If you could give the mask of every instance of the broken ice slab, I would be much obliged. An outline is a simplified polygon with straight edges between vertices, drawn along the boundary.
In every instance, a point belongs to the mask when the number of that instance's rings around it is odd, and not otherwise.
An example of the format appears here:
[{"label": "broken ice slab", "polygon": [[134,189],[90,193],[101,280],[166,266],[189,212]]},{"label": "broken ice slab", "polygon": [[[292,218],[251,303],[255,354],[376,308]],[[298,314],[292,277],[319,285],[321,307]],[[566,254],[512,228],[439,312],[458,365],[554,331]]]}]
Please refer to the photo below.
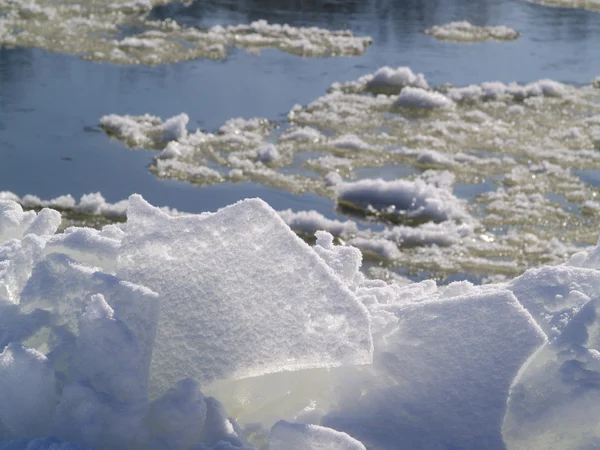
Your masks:
[{"label": "broken ice slab", "polygon": [[373,366],[375,376],[360,383],[353,389],[351,383],[344,383],[347,399],[341,398],[339,410],[324,417],[322,425],[346,432],[363,443],[368,449],[379,450],[395,448],[410,449],[454,448],[467,449],[504,449],[501,430],[509,389],[520,368],[534,351],[545,342],[545,336],[530,315],[509,291],[483,287],[458,297],[424,301],[406,305],[390,305],[387,309],[399,318],[397,330],[387,334],[381,342],[377,342]]},{"label": "broken ice slab", "polygon": [[511,282],[508,287],[522,304],[530,313],[551,340],[557,337],[578,312],[600,289],[600,271],[592,269],[562,265],[560,266],[548,266],[529,270]]},{"label": "broken ice slab", "polygon": [[504,440],[509,450],[534,449],[597,449],[600,445],[600,378],[599,326],[598,315],[600,305],[597,299],[592,299],[580,307],[556,339],[543,347],[530,358],[520,371],[511,388],[502,430]]},{"label": "broken ice slab", "polygon": [[118,276],[153,289],[160,294],[160,315],[150,374],[151,396],[159,395],[183,377],[192,377],[201,382],[257,376],[274,372],[370,363],[372,359],[372,343],[369,313],[344,283],[315,252],[292,232],[275,211],[259,199],[245,200],[212,214],[197,216],[171,217],[148,204],[139,196],[132,196],[117,271]]}]

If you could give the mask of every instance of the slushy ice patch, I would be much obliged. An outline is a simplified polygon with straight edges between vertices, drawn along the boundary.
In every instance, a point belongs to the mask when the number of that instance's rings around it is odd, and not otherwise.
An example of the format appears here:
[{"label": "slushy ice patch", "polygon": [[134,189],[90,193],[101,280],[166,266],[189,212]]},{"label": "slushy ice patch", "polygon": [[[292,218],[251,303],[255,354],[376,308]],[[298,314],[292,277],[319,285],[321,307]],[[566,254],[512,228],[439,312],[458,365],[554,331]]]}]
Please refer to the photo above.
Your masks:
[{"label": "slushy ice patch", "polygon": [[596,443],[600,436],[593,422],[600,412],[594,391],[600,374],[596,292],[600,282],[599,248],[577,254],[565,265],[532,270],[510,283],[476,286],[466,281],[438,287],[433,280],[411,283],[367,279],[361,272],[361,252],[352,246],[334,245],[334,235],[319,230],[314,248],[299,240],[279,215],[260,200],[246,200],[213,213],[172,217],[135,196],[129,199],[128,222],[97,230],[74,228],[55,235],[61,216],[56,211],[24,212],[16,202],[1,201],[0,302],[0,448],[64,448],[193,449],[206,448],[389,449],[404,441],[411,448],[551,448],[553,442],[568,448]]},{"label": "slushy ice patch", "polygon": [[[81,55],[85,59],[114,62],[120,64],[164,64],[204,57],[216,59],[224,58],[230,46],[250,49],[273,48],[302,56],[361,55],[372,42],[369,37],[356,37],[348,30],[330,31],[313,27],[293,27],[288,25],[270,24],[262,19],[247,25],[214,26],[208,29],[183,26],[171,19],[151,20],[148,14],[155,5],[168,3],[172,0],[111,1],[105,2],[93,0],[47,2],[39,0],[0,1],[0,46],[13,46],[32,47]],[[124,35],[124,29],[138,30],[133,34]]]},{"label": "slushy ice patch", "polygon": [[[149,169],[160,177],[180,179],[199,185],[226,182],[250,181],[298,194],[311,192],[337,203],[339,212],[356,218],[357,232],[345,235],[371,256],[413,274],[458,272],[517,275],[533,265],[562,262],[570,253],[594,244],[596,237],[596,220],[600,211],[597,188],[584,181],[577,171],[600,168],[600,92],[593,84],[577,87],[546,79],[526,84],[490,82],[461,87],[429,85],[424,75],[405,67],[384,67],[355,80],[333,84],[328,93],[307,105],[295,105],[288,114],[289,126],[282,130],[265,118],[231,119],[215,132],[186,130],[188,118],[184,113],[165,120],[148,116],[105,116],[100,121],[107,133],[131,146],[160,150]],[[375,230],[365,220],[383,225]]]}]

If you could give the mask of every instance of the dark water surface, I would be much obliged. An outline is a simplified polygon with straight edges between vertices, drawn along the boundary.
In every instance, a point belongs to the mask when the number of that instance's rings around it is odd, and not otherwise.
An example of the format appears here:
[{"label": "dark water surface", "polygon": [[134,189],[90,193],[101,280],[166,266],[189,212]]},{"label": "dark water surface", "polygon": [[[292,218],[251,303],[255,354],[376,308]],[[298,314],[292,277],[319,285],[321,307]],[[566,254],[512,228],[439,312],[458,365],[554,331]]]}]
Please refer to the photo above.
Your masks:
[{"label": "dark water surface", "polygon": [[[384,65],[408,65],[416,72],[423,72],[431,84],[451,83],[458,86],[492,80],[527,82],[545,78],[582,85],[600,73],[600,13],[573,9],[551,8],[519,0],[473,2],[465,0],[268,1],[222,0],[215,2],[199,0],[188,6],[176,4],[155,8],[151,14],[155,19],[171,18],[188,25],[203,27],[250,22],[259,19],[299,26],[315,26],[331,29],[350,28],[355,34],[373,36],[374,44],[362,57],[302,58],[274,50],[265,50],[258,56],[234,49],[224,61],[198,60],[160,67],[126,66],[85,61],[75,56],[32,49],[0,49],[0,189],[47,198],[69,193],[75,196],[100,190],[109,201],[118,201],[137,191],[151,202],[193,212],[212,210],[249,196],[261,196],[276,208],[315,209],[329,216],[335,216],[331,202],[313,195],[297,196],[255,184],[222,184],[200,188],[180,182],[159,180],[145,168],[154,154],[149,151],[129,151],[120,143],[108,139],[96,126],[104,114],[152,114],[165,118],[185,111],[191,118],[190,127],[213,131],[229,118],[262,116],[285,125],[287,111],[296,103],[306,104],[323,94],[332,82],[355,79]],[[422,33],[425,28],[455,20],[467,20],[477,25],[506,25],[522,32],[522,37],[514,42],[462,44],[442,42]]]}]

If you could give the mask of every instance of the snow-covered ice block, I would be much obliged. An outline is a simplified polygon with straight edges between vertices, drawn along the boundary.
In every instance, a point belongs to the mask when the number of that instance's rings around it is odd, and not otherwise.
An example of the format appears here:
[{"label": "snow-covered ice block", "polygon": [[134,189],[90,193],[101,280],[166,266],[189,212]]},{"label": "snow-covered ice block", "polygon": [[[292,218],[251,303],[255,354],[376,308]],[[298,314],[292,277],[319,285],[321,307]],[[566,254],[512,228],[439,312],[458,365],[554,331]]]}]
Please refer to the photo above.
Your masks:
[{"label": "snow-covered ice block", "polygon": [[201,382],[227,378],[241,378],[288,370],[370,363],[372,358],[369,312],[317,254],[291,231],[273,209],[259,199],[245,200],[211,215],[171,217],[146,203],[140,196],[132,196],[117,272],[120,277],[148,286],[161,295],[160,318],[150,377],[152,395],[158,395],[183,378],[192,377]]},{"label": "snow-covered ice block", "polygon": [[145,401],[147,394],[147,385],[146,380],[148,375],[149,359],[143,342],[138,342],[136,334],[121,320],[115,316],[115,312],[108,304],[102,294],[94,294],[91,298],[79,321],[79,333],[76,339],[76,348],[73,354],[72,365],[69,371],[69,378],[87,382],[96,392],[116,400],[132,404]]},{"label": "snow-covered ice block", "polygon": [[334,450],[365,450],[365,446],[360,442],[345,433],[328,428],[316,425],[308,425],[283,421],[279,421],[273,427],[270,434],[268,450],[317,450],[321,449]]},{"label": "snow-covered ice block", "polygon": [[600,305],[597,299],[593,299],[581,307],[556,339],[542,348],[531,357],[520,372],[511,389],[502,431],[506,446],[509,450],[534,449],[597,449],[600,445],[600,355],[599,322]]},{"label": "snow-covered ice block", "polygon": [[550,339],[558,336],[584,304],[597,295],[600,290],[600,272],[596,270],[562,265],[564,266],[546,266],[541,268],[529,270],[519,277],[515,279],[508,285],[508,289],[512,291],[520,302],[531,314]]},{"label": "snow-covered ice block", "polygon": [[180,380],[176,388],[171,389],[163,396],[153,402],[149,408],[147,422],[156,448],[180,449],[185,450],[195,443],[200,441],[207,414],[207,407],[205,399],[196,382],[190,379]]},{"label": "snow-covered ice block", "polygon": [[403,88],[409,86],[427,89],[429,86],[422,73],[416,74],[408,67],[399,67],[395,69],[385,66],[380,68],[373,74],[371,79],[366,84],[366,89],[374,91],[383,91],[387,93],[398,93]]},{"label": "snow-covered ice block", "polygon": [[71,227],[67,229],[62,233],[52,236],[47,243],[44,252],[45,254],[56,253],[63,253],[82,263],[92,266],[101,268],[106,271],[113,271],[115,267],[121,238],[123,234],[116,231],[113,225],[105,227],[106,231],[101,231],[90,228],[82,227]]},{"label": "snow-covered ice block", "polygon": [[451,219],[467,220],[471,218],[466,211],[463,202],[457,198],[447,189],[420,179],[412,181],[403,179],[392,181],[385,181],[381,179],[364,179],[354,182],[344,182],[336,186],[338,203],[354,208],[369,211],[375,210],[394,217],[419,220],[440,222]]},{"label": "snow-covered ice block", "polygon": [[440,93],[419,88],[405,87],[393,104],[394,107],[405,108],[421,108],[426,109],[449,108],[453,107],[454,103],[451,99]]},{"label": "snow-covered ice block", "polygon": [[352,288],[361,280],[360,268],[362,264],[362,255],[359,249],[351,246],[333,246],[333,235],[325,231],[317,231],[315,234],[317,241],[314,247],[315,252],[334,270],[336,274]]},{"label": "snow-covered ice block", "polygon": [[324,418],[322,425],[346,432],[358,439],[371,449],[407,448],[412,449],[450,448],[471,449],[503,449],[501,427],[510,386],[522,365],[545,340],[543,332],[511,293],[503,290],[487,291],[482,288],[464,296],[388,307],[399,319],[396,330],[388,333],[375,347],[374,366],[377,375],[375,379],[353,390],[347,382],[343,389],[355,394],[346,401],[342,400],[340,412],[333,412]]},{"label": "snow-covered ice block", "polygon": [[54,372],[51,364],[45,356],[35,350],[14,343],[8,345],[0,355],[0,429],[2,424],[11,434],[14,438],[44,436],[47,432],[56,403],[55,380]]},{"label": "snow-covered ice block", "polygon": [[294,231],[311,235],[320,230],[326,231],[335,236],[344,236],[356,234],[358,230],[356,223],[352,221],[342,221],[328,219],[321,214],[314,210],[293,212],[291,209],[280,211],[277,212],[282,218]]},{"label": "snow-covered ice block", "polygon": [[[65,345],[59,337],[66,330],[74,334],[82,331],[80,321],[86,310],[90,305],[90,297],[95,294],[101,294],[119,323],[111,325],[119,329],[128,337],[123,345],[134,345],[138,366],[138,378],[141,384],[140,391],[145,393],[148,374],[158,319],[158,295],[148,289],[77,263],[64,254],[50,254],[42,259],[35,267],[21,294],[21,311],[30,315],[39,309],[51,312],[52,324],[59,332],[51,342],[42,342],[43,345],[50,345],[50,351]],[[69,353],[75,350],[67,345],[62,351]]]},{"label": "snow-covered ice block", "polygon": [[24,231],[35,218],[36,214],[32,211],[24,212],[21,206],[16,202],[8,200],[0,200],[0,244],[11,239],[22,237]]}]

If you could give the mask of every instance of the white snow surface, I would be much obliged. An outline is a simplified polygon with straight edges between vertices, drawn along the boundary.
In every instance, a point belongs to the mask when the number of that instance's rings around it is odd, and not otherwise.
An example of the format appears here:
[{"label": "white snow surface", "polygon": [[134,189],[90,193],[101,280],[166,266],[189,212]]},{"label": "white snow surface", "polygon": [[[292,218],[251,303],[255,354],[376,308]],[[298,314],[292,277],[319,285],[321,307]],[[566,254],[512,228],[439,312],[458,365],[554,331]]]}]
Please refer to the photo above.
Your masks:
[{"label": "white snow surface", "polygon": [[[364,307],[331,272],[328,266],[294,234],[278,215],[260,200],[247,200],[222,210],[218,214],[175,218],[161,212],[138,197],[131,197],[126,234],[121,246],[117,272],[122,278],[147,286],[160,293],[163,299],[156,343],[154,349],[150,381],[152,394],[161,393],[180,378],[191,376],[203,382],[227,378],[241,378],[281,371],[366,363],[371,362],[372,344],[369,328],[369,315]],[[247,283],[238,283],[241,273]]]}]

